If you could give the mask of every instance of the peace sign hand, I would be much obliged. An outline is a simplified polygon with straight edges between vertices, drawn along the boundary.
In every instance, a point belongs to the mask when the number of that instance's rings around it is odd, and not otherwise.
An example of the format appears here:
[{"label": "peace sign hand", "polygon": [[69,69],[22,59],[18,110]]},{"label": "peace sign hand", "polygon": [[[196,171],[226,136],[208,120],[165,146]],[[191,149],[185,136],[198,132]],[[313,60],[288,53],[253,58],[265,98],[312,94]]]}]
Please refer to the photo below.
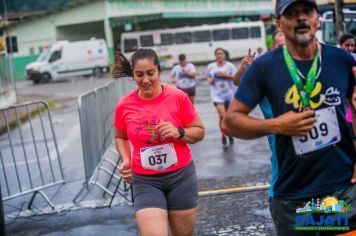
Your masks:
[{"label": "peace sign hand", "polygon": [[241,66],[244,70],[245,69],[252,64],[253,61],[255,57],[256,52],[255,54],[255,51],[252,55],[251,53],[251,49],[249,48],[248,52],[248,56],[247,54],[242,60],[241,62]]}]

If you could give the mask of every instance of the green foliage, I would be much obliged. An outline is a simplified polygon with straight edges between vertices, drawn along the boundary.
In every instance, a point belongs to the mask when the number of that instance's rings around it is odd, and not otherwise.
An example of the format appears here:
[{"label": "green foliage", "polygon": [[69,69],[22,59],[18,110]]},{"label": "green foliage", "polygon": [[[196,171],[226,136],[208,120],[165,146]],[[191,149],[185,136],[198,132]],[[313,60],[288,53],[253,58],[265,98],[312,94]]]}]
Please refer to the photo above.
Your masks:
[{"label": "green foliage", "polygon": [[271,49],[272,45],[272,40],[273,42],[272,37],[271,35],[266,35],[266,43],[267,49]]}]

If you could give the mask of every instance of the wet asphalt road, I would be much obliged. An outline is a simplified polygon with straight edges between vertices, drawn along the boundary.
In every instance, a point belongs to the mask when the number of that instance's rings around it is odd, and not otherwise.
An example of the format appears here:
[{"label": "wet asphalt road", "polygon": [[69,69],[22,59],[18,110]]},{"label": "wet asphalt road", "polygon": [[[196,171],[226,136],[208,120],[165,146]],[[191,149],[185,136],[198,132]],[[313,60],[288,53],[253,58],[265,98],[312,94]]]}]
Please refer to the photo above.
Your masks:
[{"label": "wet asphalt road", "polygon": [[[190,146],[196,163],[199,182],[199,191],[224,189],[268,184],[270,176],[270,155],[266,138],[262,138],[248,141],[236,139],[233,145],[223,149],[221,144],[218,123],[218,117],[214,107],[210,101],[209,88],[205,80],[198,80],[197,89],[196,108],[206,128],[206,135],[204,141]],[[213,194],[199,198],[197,227],[196,228],[196,235],[276,235],[268,209],[268,194],[266,190],[246,192],[236,192],[225,194]],[[128,203],[122,203],[109,208],[83,209],[63,212],[51,215],[44,215],[22,218],[14,220],[7,217],[7,230],[10,235],[132,235],[138,235],[133,215],[132,206]],[[75,81],[71,80],[35,86],[28,82],[23,82],[18,86],[19,94],[25,97],[31,96],[46,98],[50,97],[61,101],[63,106],[52,115],[56,118],[56,113],[61,116],[60,129],[65,133],[66,126],[64,120],[68,120],[68,126],[73,127],[78,121],[76,107],[76,100],[78,95],[110,81],[110,79],[81,78]],[[62,149],[62,157],[68,164],[65,174],[67,180],[82,179],[83,173],[79,170],[83,166],[79,140],[73,145]],[[70,201],[80,185],[81,181],[77,181],[76,184],[69,184],[71,191],[64,193],[60,191],[61,204]],[[61,132],[59,132],[59,143],[65,143],[66,136],[61,137]],[[261,113],[259,109],[254,109],[253,114],[260,117]],[[161,77],[167,78],[167,71]],[[73,158],[73,153],[77,153],[77,157]],[[163,79],[163,82],[169,83],[167,79]]]}]

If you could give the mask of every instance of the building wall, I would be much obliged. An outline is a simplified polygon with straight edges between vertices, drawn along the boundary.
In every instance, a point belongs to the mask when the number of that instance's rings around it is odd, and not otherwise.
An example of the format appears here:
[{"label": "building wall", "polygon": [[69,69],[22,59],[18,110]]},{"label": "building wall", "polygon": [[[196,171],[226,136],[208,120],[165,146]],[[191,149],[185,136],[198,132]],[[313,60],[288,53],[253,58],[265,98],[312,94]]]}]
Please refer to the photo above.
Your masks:
[{"label": "building wall", "polygon": [[[17,36],[18,42],[18,46],[19,52],[13,55],[16,57],[21,56],[27,56],[33,54],[38,54],[39,47],[43,46],[48,46],[54,42],[55,42],[55,30],[53,24],[53,16],[49,16],[46,21],[42,19],[36,19],[31,21],[27,23],[21,24],[10,28],[10,32]],[[30,51],[31,47],[33,50]]]},{"label": "building wall", "polygon": [[106,6],[107,17],[119,17],[135,15],[149,14],[162,13],[167,14],[176,13],[178,18],[180,13],[186,14],[191,13],[202,13],[206,15],[210,13],[217,13],[226,14],[226,12],[239,12],[242,14],[248,14],[253,12],[264,13],[272,13],[272,9],[271,0],[239,0],[241,1],[233,0],[162,0],[143,1],[121,0],[107,0],[107,8]]},{"label": "building wall", "polygon": [[48,47],[59,40],[80,40],[89,39],[92,37],[105,38],[104,30],[105,8],[105,0],[100,0],[57,12],[44,16],[22,22],[11,27],[10,32],[17,36],[18,42],[19,52],[14,54],[14,59],[15,77],[18,79],[24,79],[25,75],[25,66],[36,59],[42,48]]},{"label": "building wall", "polygon": [[[64,29],[64,26],[76,25],[78,27],[81,23],[85,24],[91,22],[103,21],[105,17],[105,4],[104,0],[90,3],[62,11],[56,12],[52,14],[23,22],[12,27],[10,31],[18,37],[19,48],[19,52],[13,56],[17,57],[30,55],[29,48],[34,47],[34,54],[38,54],[38,47],[43,46],[48,46],[57,41],[58,41],[57,28]],[[73,27],[72,35],[77,33],[77,29]],[[97,29],[93,30],[97,32]]]},{"label": "building wall", "polygon": [[72,25],[60,26],[56,28],[57,41],[58,40],[66,40],[73,41],[84,40],[88,40],[93,37],[100,39],[105,39],[104,25],[104,21],[98,21],[96,22],[84,23]]},{"label": "building wall", "polygon": [[105,0],[101,0],[90,3],[86,3],[68,10],[62,11],[55,14],[55,24],[56,26],[60,26],[76,24],[100,21],[104,19],[106,14],[105,13]]}]

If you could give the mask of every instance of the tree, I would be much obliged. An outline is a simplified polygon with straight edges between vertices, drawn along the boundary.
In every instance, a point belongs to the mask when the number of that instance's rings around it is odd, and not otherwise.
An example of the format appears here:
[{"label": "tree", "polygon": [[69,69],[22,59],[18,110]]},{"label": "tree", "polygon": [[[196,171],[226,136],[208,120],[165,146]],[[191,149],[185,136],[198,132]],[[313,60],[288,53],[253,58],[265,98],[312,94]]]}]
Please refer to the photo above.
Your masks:
[{"label": "tree", "polygon": [[[62,7],[67,4],[78,1],[79,0],[57,0],[53,1],[43,0],[25,0],[27,1],[21,0],[6,0],[7,8],[7,9],[9,13],[13,12],[26,11],[50,10],[54,10]],[[3,12],[3,7],[1,3],[0,6],[0,12]]]}]

